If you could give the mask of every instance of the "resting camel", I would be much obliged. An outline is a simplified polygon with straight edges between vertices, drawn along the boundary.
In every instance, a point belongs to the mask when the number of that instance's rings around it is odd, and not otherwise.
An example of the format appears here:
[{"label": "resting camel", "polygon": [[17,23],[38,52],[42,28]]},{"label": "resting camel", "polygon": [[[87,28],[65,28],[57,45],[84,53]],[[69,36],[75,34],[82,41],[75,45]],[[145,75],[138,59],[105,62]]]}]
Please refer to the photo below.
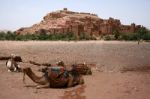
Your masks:
[{"label": "resting camel", "polygon": [[[84,62],[85,63],[80,63],[71,65],[71,68],[77,71],[79,74],[84,75],[92,75],[91,65],[92,66],[95,64],[87,64]],[[58,61],[56,64],[56,66],[60,66],[65,68],[69,70],[69,69],[65,67],[67,67],[64,63],[63,61]],[[43,67],[42,69],[41,67],[38,71],[42,72]],[[68,66],[69,66],[69,65],[68,64]],[[44,68],[45,68],[45,67],[44,66]]]},{"label": "resting camel", "polygon": [[40,85],[40,86],[35,87],[38,88],[46,88],[50,87],[55,88],[70,87],[80,84],[84,84],[84,80],[82,76],[77,72],[73,70],[72,71],[68,71],[64,70],[65,71],[61,72],[57,75],[53,75],[52,71],[53,73],[52,69],[56,69],[55,68],[60,70],[65,68],[63,67],[51,67],[43,69],[42,72],[44,73],[43,76],[39,77],[35,75],[35,73],[30,69],[32,68],[27,67],[29,68],[24,68],[23,71],[24,75],[23,78],[23,82],[25,82],[25,75],[26,75],[34,82]]},{"label": "resting camel", "polygon": [[[92,75],[92,73],[91,69],[89,65],[94,65],[92,64],[86,64],[85,62],[83,63],[74,64],[73,63],[72,68],[78,72],[79,74],[84,75]],[[66,66],[63,61],[59,61],[55,64],[58,66],[62,66],[62,67],[66,68]]]},{"label": "resting camel", "polygon": [[21,69],[19,65],[15,60],[15,55],[13,54],[12,53],[10,59],[6,61],[6,66],[8,70],[8,72],[21,72]]}]

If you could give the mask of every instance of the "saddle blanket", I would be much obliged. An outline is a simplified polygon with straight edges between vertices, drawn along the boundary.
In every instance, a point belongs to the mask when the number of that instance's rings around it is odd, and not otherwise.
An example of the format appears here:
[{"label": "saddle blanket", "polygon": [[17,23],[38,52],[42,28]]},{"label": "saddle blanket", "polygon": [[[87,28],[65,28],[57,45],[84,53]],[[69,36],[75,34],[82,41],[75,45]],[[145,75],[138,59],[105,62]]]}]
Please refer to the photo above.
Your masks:
[{"label": "saddle blanket", "polygon": [[49,68],[51,72],[50,76],[51,74],[51,77],[57,78],[59,75],[63,73],[63,76],[66,77],[67,77],[67,73],[68,73],[66,69],[63,67],[59,67],[53,66],[55,67],[51,67]]}]

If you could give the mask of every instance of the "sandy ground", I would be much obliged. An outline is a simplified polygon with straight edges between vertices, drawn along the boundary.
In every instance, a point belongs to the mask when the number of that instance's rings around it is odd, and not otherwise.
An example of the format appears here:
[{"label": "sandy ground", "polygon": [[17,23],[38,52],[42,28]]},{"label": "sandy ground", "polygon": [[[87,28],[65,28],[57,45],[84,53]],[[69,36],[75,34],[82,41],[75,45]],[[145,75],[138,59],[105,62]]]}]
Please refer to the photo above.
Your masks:
[{"label": "sandy ground", "polygon": [[[150,71],[139,71],[141,70],[134,71],[130,71],[122,73],[121,71],[125,69],[140,68],[150,67],[150,43],[143,42],[139,45],[135,42],[123,42],[113,41],[109,42],[101,41],[93,41],[69,42],[55,41],[51,42],[43,41],[42,42],[36,41],[17,42],[7,41],[0,41],[0,56],[7,56],[13,53],[21,56],[25,62],[30,60],[40,62],[48,62],[54,64],[59,60],[63,60],[66,64],[81,63],[85,62],[88,63],[96,64],[99,70],[100,71],[96,71],[94,66],[92,69],[93,75],[89,76],[84,76],[85,84],[81,86],[81,85],[76,86],[71,88],[61,89],[55,89],[51,88],[45,89],[41,89],[37,90],[33,87],[25,87],[22,81],[22,73],[13,73],[7,72],[5,65],[5,61],[0,61],[0,99],[150,99]],[[19,63],[23,67],[30,66],[38,76],[42,74],[37,71],[38,67],[30,64],[24,63]],[[26,79],[27,85],[35,86],[35,85],[27,76]]]}]

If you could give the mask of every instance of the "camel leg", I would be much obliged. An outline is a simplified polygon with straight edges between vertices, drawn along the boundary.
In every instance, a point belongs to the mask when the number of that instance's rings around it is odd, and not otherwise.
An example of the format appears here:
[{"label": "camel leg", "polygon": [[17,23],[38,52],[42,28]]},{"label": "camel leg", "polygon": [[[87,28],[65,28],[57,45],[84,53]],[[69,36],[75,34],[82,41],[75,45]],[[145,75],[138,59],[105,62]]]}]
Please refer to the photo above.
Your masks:
[{"label": "camel leg", "polygon": [[18,71],[17,70],[16,66],[15,68],[14,66],[14,72]]},{"label": "camel leg", "polygon": [[25,85],[25,73],[23,73],[23,82]]},{"label": "camel leg", "polygon": [[49,88],[49,84],[48,83],[45,85],[37,85],[34,93],[38,93],[38,89],[45,88]]},{"label": "camel leg", "polygon": [[69,77],[67,87],[69,87],[73,86],[73,76],[69,75]]},{"label": "camel leg", "polygon": [[84,84],[84,80],[82,76],[80,78],[79,84]]},{"label": "camel leg", "polygon": [[8,72],[10,72],[12,71],[8,69]]},{"label": "camel leg", "polygon": [[48,82],[47,84],[43,85],[38,85],[37,84],[36,89],[46,88],[49,88],[50,86]]}]

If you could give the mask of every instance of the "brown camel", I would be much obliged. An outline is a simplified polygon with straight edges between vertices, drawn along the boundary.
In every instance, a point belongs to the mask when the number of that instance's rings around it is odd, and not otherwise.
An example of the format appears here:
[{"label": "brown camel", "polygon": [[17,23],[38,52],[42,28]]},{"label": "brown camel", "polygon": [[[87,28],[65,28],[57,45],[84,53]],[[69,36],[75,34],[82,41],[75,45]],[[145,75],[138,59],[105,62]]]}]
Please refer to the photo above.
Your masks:
[{"label": "brown camel", "polygon": [[[23,79],[23,83],[25,80],[25,75],[26,75],[34,82],[40,85],[41,86],[37,86],[37,88],[45,88],[49,87],[56,88],[66,87],[70,87],[80,84],[84,84],[84,81],[82,76],[76,72],[74,71],[68,71],[64,70],[66,71],[60,73],[57,75],[53,76],[52,73],[51,68],[53,68],[55,67],[51,67],[49,68],[47,68],[43,69],[43,71],[44,75],[40,77],[36,76],[31,69],[32,68],[24,68],[23,71],[24,74]],[[59,67],[62,68],[64,67]]]},{"label": "brown camel", "polygon": [[[60,66],[65,68],[68,70],[69,71],[71,69],[72,69],[76,70],[79,74],[84,75],[92,75],[92,72],[91,67],[94,65],[95,67],[95,64],[92,64],[80,63],[71,65],[71,67],[72,68],[67,68],[66,67],[70,66],[68,64],[68,66],[63,63],[65,62],[62,61],[60,61],[56,63],[56,66]],[[45,68],[45,67],[43,68],[38,69],[38,71],[43,72],[43,71]],[[48,67],[46,67],[46,68],[47,68]]]}]

